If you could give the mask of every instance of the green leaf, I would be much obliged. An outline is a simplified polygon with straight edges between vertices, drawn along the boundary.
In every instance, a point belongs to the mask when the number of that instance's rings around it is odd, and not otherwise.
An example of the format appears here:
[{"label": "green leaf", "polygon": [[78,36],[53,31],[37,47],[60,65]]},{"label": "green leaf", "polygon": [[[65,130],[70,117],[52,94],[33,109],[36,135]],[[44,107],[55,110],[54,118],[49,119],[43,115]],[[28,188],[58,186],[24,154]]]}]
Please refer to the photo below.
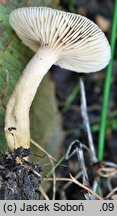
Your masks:
[{"label": "green leaf", "polygon": [[[6,148],[6,143],[4,135],[4,122],[5,110],[5,106],[8,101],[9,97],[10,96],[15,85],[25,66],[29,60],[32,55],[32,52],[27,49],[20,41],[12,30],[9,24],[9,19],[8,21],[9,16],[8,11],[2,6],[0,6],[0,147],[3,152]],[[8,83],[6,82],[6,78],[8,72]],[[3,94],[6,89],[7,87],[7,91],[5,95]]]}]

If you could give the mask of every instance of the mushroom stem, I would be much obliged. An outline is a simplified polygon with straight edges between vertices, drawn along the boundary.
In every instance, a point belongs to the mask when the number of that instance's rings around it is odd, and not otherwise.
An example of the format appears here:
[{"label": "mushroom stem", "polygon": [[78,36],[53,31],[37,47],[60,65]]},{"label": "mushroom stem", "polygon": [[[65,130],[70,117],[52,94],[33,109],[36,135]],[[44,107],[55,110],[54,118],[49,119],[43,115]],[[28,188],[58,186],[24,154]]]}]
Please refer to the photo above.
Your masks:
[{"label": "mushroom stem", "polygon": [[5,125],[5,134],[8,145],[10,151],[14,151],[14,148],[18,148],[18,147],[22,146],[25,148],[30,148],[30,127],[29,114],[30,108],[38,87],[44,76],[48,71],[53,64],[57,61],[57,55],[51,49],[47,48],[40,48],[33,57],[25,68],[21,77],[17,83],[15,88],[9,100],[6,108]]}]

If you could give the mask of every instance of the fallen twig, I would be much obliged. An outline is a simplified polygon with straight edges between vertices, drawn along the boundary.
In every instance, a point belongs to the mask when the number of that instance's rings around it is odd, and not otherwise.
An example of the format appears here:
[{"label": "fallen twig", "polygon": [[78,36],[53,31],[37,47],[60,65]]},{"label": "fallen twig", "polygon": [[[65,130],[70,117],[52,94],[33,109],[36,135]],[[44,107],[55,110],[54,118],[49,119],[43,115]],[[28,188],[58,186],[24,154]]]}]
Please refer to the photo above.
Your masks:
[{"label": "fallen twig", "polygon": [[43,189],[42,186],[40,186],[37,191],[41,192],[41,193],[45,199],[45,200],[49,200],[49,198]]},{"label": "fallen twig", "polygon": [[94,146],[93,139],[90,126],[88,115],[87,106],[86,97],[84,83],[82,79],[80,79],[80,83],[81,95],[81,113],[84,125],[86,128],[88,138],[89,146],[91,153],[91,159],[93,163],[98,161],[97,160],[95,149]]},{"label": "fallen twig", "polygon": [[[101,197],[91,189],[85,186],[77,180],[70,174],[70,178],[55,178],[54,180],[57,181],[68,181],[69,183],[69,181],[76,184],[77,185],[83,188],[89,192],[97,198],[97,199],[102,200],[104,199]],[[45,178],[44,181],[53,181],[53,179],[54,178]]]},{"label": "fallen twig", "polygon": [[109,168],[103,167],[101,168],[97,171],[97,173],[98,175],[104,178],[109,178],[114,176],[117,175],[117,169],[115,168],[107,167]]},{"label": "fallen twig", "polygon": [[105,199],[114,198],[112,199],[117,199],[117,187],[113,189],[105,198]]},{"label": "fallen twig", "polygon": [[31,143],[37,147],[39,149],[45,153],[48,157],[50,161],[53,168],[52,172],[53,178],[53,200],[55,200],[56,186],[56,181],[54,179],[56,178],[55,173],[55,168],[53,160],[57,161],[56,160],[54,157],[53,157],[44,149],[36,142],[31,138]]},{"label": "fallen twig", "polygon": [[[75,141],[71,143],[69,147],[67,152],[66,157],[67,160],[71,158],[76,152],[78,160],[78,161],[80,168],[81,175],[83,180],[83,184],[84,186],[88,186],[88,188],[90,184],[89,183],[88,177],[85,165],[83,152],[82,145],[80,142],[81,141],[76,140]],[[84,195],[87,200],[94,199],[95,199],[95,197],[91,197],[93,196],[88,192],[84,194]]]}]

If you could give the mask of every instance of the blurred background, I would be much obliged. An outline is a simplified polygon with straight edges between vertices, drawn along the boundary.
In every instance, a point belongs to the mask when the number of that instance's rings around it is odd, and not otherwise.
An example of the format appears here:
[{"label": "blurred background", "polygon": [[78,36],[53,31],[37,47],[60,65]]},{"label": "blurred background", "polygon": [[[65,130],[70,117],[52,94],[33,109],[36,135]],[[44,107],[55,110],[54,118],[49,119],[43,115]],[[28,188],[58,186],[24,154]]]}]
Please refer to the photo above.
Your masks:
[{"label": "blurred background", "polygon": [[[31,124],[31,137],[49,153],[58,160],[65,157],[66,152],[70,145],[74,140],[78,140],[82,143],[88,146],[88,140],[87,133],[81,114],[81,109],[80,82],[79,84],[80,76],[84,80],[86,95],[88,114],[96,153],[99,155],[98,148],[100,125],[105,78],[107,74],[107,68],[97,73],[84,75],[62,69],[54,65],[44,79],[40,87],[39,88],[33,103],[30,114]],[[32,51],[25,47],[17,37],[9,25],[8,18],[10,12],[15,8],[26,6],[46,6],[83,15],[95,22],[102,30],[108,39],[109,41],[111,36],[112,20],[115,1],[113,0],[47,0],[23,0],[1,0],[0,3],[0,150],[2,153],[6,151],[7,147],[4,135],[4,124],[5,106],[16,83],[26,64],[33,55]],[[110,81],[111,85],[108,104],[108,116],[106,124],[105,145],[103,153],[104,155],[103,160],[117,163],[117,82],[117,34],[116,32],[115,43],[115,52],[113,60],[112,75]],[[76,157],[74,157],[69,163],[63,160],[62,161],[63,166],[58,166],[56,171],[58,176],[62,177],[66,177],[70,171],[75,176],[79,169]],[[31,157],[33,161],[38,160],[42,165],[47,163],[47,157],[32,144],[31,149],[32,154]],[[67,199],[75,199],[81,196],[82,192],[73,194],[77,187],[73,185],[67,189],[66,195]],[[60,192],[63,185],[62,183],[58,183],[58,187],[57,198],[60,199]],[[91,185],[94,177],[91,172],[89,175]],[[102,194],[106,194],[110,191],[106,186]],[[48,193],[51,198],[51,188],[49,185]],[[50,164],[49,167],[45,166],[44,170],[51,170]],[[117,186],[114,179],[112,184],[113,188]],[[42,159],[32,155],[35,154],[42,156]],[[86,164],[89,165],[88,160],[86,154]]]}]

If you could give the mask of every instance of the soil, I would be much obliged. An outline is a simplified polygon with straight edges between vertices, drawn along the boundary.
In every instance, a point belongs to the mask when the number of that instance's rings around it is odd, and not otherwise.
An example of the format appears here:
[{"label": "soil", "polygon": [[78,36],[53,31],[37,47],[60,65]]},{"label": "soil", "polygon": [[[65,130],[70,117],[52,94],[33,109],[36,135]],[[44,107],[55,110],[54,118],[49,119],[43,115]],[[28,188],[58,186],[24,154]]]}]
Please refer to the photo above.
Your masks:
[{"label": "soil", "polygon": [[41,173],[42,171],[41,167],[37,164],[34,164],[26,160],[23,158],[29,156],[30,152],[29,149],[24,149],[20,147],[13,153],[7,153],[3,155],[1,155],[0,160],[0,200],[32,200],[36,199],[37,193],[38,195],[37,190],[40,185],[42,181]]}]

